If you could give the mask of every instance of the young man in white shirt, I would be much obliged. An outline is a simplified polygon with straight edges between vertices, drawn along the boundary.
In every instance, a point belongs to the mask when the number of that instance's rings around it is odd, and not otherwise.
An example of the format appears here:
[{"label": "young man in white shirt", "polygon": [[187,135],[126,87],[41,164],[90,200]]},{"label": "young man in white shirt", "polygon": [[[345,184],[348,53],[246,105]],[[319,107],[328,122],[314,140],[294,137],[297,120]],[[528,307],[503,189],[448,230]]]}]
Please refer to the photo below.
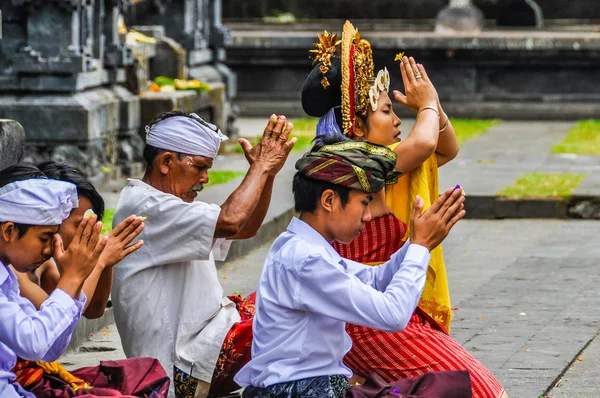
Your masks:
[{"label": "young man in white shirt", "polygon": [[[464,198],[460,190],[449,189],[423,214],[423,200],[418,197],[413,213],[410,240],[386,263],[378,267],[370,267],[340,257],[330,244],[334,240],[349,242],[356,237],[370,218],[369,204],[373,194],[382,190],[385,184],[395,182],[397,174],[394,170],[396,155],[386,147],[360,142],[341,142],[325,145],[322,139],[313,149],[297,162],[293,188],[296,209],[301,215],[292,220],[287,229],[273,244],[267,256],[258,287],[253,332],[252,359],[236,376],[235,381],[245,388],[244,397],[273,397],[318,396],[341,397],[348,393],[351,387],[347,380],[352,374],[342,361],[352,344],[345,330],[345,323],[350,322],[389,331],[403,331],[417,304],[425,282],[431,250],[440,244],[454,224],[464,216],[463,204]],[[403,380],[394,384],[398,396],[411,395],[425,397],[472,397],[468,372],[429,373],[417,379]]]},{"label": "young man in white shirt", "polygon": [[[92,271],[106,244],[106,238],[100,238],[102,224],[96,222],[97,216],[82,220],[67,251],[63,250],[61,237],[56,233],[60,224],[78,204],[76,187],[70,183],[47,179],[35,167],[13,166],[0,172],[0,312],[3,316],[0,320],[0,397],[35,397],[14,382],[15,374],[11,371],[19,355],[23,359],[50,361],[56,360],[67,346],[87,299],[81,291],[84,282]],[[20,272],[33,271],[51,256],[60,264],[62,272],[56,289],[41,305],[38,311],[29,300],[20,296],[17,278],[9,265]]]}]

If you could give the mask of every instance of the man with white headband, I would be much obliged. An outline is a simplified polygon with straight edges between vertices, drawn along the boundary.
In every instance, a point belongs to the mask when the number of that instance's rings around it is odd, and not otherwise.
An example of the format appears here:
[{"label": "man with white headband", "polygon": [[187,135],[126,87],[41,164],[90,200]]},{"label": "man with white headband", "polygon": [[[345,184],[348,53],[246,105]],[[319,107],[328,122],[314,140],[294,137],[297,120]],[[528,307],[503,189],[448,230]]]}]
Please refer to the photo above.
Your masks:
[{"label": "man with white headband", "polygon": [[[223,295],[214,261],[224,259],[229,249],[229,239],[242,239],[254,236],[262,223],[269,206],[274,178],[283,165],[296,139],[287,140],[293,127],[283,116],[272,116],[259,143],[254,147],[245,139],[239,140],[250,166],[241,184],[221,206],[193,200],[208,181],[208,171],[217,155],[221,141],[227,139],[218,128],[196,115],[175,111],[161,115],[146,128],[147,143],[143,153],[148,167],[142,180],[131,179],[121,193],[113,221],[115,225],[131,213],[147,217],[146,226],[140,236],[145,246],[115,266],[112,294],[116,322],[127,357],[146,356],[158,358],[174,381],[171,395],[182,396],[207,395],[212,381],[211,396],[228,391],[214,391],[220,383],[214,377],[216,364],[227,362],[242,355],[222,351],[225,338],[240,320],[239,307]],[[233,381],[233,373],[227,379]]]},{"label": "man with white headband", "polygon": [[[67,251],[63,250],[62,241],[57,232],[60,224],[78,204],[77,190],[73,184],[44,178],[43,174],[35,167],[23,166],[12,166],[0,172],[0,314],[0,397],[35,397],[13,381],[16,377],[11,371],[17,360],[17,355],[25,359],[49,361],[56,360],[66,348],[83,309],[87,297],[81,293],[82,284],[93,269],[106,243],[106,239],[100,237],[102,223],[96,223],[96,216],[84,220],[79,226],[72,243]],[[39,310],[28,300],[20,296],[17,278],[8,265],[21,272],[33,271],[51,256],[52,255],[63,271],[56,290],[44,301]]]}]

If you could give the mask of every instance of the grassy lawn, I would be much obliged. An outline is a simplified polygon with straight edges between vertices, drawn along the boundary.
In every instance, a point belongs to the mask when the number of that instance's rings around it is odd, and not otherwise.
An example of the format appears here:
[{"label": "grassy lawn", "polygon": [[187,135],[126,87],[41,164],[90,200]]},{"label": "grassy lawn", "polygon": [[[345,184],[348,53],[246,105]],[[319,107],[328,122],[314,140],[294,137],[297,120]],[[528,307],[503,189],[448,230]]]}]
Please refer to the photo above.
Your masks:
[{"label": "grassy lawn", "polygon": [[[491,127],[500,123],[499,120],[463,119],[450,119],[455,129],[459,145],[468,140],[476,137],[486,132]],[[292,136],[298,139],[292,151],[294,152],[305,151],[309,149],[315,136],[316,128],[319,118],[305,117],[307,118],[290,119],[294,126]],[[242,153],[243,149],[238,145],[232,147],[234,153]],[[250,140],[253,146],[257,143],[261,136],[257,136]]]},{"label": "grassy lawn", "polygon": [[112,222],[114,215],[115,209],[105,209],[102,222],[103,224],[102,232],[101,233],[102,235],[112,230]]},{"label": "grassy lawn", "polygon": [[225,170],[209,170],[208,174],[209,178],[209,182],[208,185],[216,185],[225,183],[231,180],[245,175],[245,172]]},{"label": "grassy lawn", "polygon": [[490,128],[500,123],[499,120],[466,119],[458,119],[450,118],[452,124],[455,130],[459,146],[461,146],[464,142],[468,140],[476,137],[486,132]]},{"label": "grassy lawn", "polygon": [[565,154],[563,153],[574,154],[600,155],[600,120],[585,120],[578,122],[578,124],[569,131],[567,135],[560,143],[554,144],[551,150],[551,154]]},{"label": "grassy lawn", "polygon": [[[231,180],[245,175],[247,173],[243,172],[226,170],[209,170],[209,181],[208,185],[216,185],[225,183]],[[103,220],[103,224],[102,235],[112,230],[112,223],[114,215],[115,209],[106,209],[104,213]]]},{"label": "grassy lawn", "polygon": [[[303,152],[309,149],[315,136],[316,126],[319,118],[301,118],[299,119],[290,119],[294,126],[292,137],[296,137],[297,141],[292,150],[292,152],[296,152],[300,151]],[[237,153],[244,153],[240,145],[236,145],[232,147],[232,152]],[[257,136],[249,140],[254,147],[262,135],[257,135]]]},{"label": "grassy lawn", "polygon": [[499,196],[511,199],[542,198],[570,198],[573,192],[583,180],[586,174],[577,174],[567,173],[559,174],[537,173],[529,173],[524,175],[512,184],[498,192]]}]

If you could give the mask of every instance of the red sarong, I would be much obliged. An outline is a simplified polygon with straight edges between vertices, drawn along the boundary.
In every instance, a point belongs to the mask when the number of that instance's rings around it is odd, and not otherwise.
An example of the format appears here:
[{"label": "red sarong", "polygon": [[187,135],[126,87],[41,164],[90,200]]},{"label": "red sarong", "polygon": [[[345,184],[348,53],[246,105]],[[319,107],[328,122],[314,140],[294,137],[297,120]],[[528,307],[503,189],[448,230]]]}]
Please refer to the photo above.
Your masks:
[{"label": "red sarong", "polygon": [[226,394],[241,388],[234,382],[233,378],[244,365],[251,359],[252,334],[252,323],[255,311],[255,307],[256,293],[252,293],[244,299],[240,296],[228,296],[235,303],[241,318],[241,320],[232,326],[225,338],[216,366],[211,383],[209,397],[215,397]]},{"label": "red sarong", "polygon": [[[379,375],[387,382],[422,375],[429,372],[440,371],[467,370],[470,376],[474,398],[497,398],[502,396],[504,389],[491,372],[448,335],[444,327],[436,322],[423,311],[417,308],[404,331],[390,333],[348,323],[346,329],[352,340],[353,346],[344,359],[344,363],[356,373],[363,376],[367,376],[374,372]],[[362,263],[387,261],[403,244],[401,239],[407,227],[391,214],[371,219],[365,224],[365,228],[357,238],[347,245],[334,243],[334,247],[342,256]]]}]

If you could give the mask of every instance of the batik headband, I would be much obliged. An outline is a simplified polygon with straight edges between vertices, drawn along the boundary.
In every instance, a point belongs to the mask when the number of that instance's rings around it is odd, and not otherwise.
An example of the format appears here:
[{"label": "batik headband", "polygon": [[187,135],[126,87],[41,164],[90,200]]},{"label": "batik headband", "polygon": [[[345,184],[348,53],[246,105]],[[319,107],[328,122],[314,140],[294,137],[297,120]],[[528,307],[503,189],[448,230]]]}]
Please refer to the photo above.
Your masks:
[{"label": "batik headband", "polygon": [[396,160],[396,154],[387,147],[363,142],[347,141],[329,145],[325,145],[318,149],[307,153],[295,164],[297,170],[309,178],[347,187],[369,193],[379,192],[386,185],[396,183],[401,173],[395,170]]}]

